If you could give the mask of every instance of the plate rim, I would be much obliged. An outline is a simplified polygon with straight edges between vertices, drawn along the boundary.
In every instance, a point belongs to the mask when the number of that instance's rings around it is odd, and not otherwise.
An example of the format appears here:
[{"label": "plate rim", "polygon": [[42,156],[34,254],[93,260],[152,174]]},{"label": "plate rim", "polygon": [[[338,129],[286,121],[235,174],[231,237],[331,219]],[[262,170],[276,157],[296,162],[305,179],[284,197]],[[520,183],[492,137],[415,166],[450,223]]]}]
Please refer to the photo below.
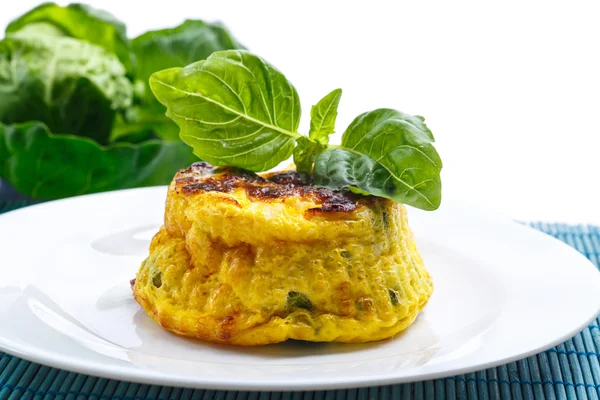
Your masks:
[{"label": "plate rim", "polygon": [[443,378],[448,379],[458,375],[484,370],[517,361],[543,352],[571,338],[587,327],[597,317],[591,317],[582,327],[578,327],[567,334],[536,349],[516,355],[468,367],[453,369],[452,372],[442,371],[427,373],[416,379],[409,377],[388,377],[378,378],[366,377],[349,383],[340,379],[339,381],[317,382],[312,381],[276,382],[264,384],[256,384],[251,381],[244,382],[233,382],[225,380],[206,382],[201,383],[198,379],[182,378],[175,378],[169,375],[163,375],[151,370],[140,370],[139,374],[132,372],[129,368],[117,369],[113,372],[96,362],[87,362],[78,366],[75,357],[63,357],[64,362],[59,358],[53,357],[45,352],[41,355],[31,352],[23,351],[17,346],[9,350],[4,346],[8,342],[0,336],[0,349],[10,356],[20,358],[27,361],[80,374],[93,376],[106,379],[153,385],[212,390],[233,391],[309,391],[351,389],[419,382]]}]

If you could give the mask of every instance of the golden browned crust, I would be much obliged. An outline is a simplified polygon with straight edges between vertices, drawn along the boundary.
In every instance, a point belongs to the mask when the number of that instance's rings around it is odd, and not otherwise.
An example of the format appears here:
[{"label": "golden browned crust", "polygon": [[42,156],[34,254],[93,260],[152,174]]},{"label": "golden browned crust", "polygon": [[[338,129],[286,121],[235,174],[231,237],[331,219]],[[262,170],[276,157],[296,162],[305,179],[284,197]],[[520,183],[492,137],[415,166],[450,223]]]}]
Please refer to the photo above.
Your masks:
[{"label": "golden browned crust", "polygon": [[205,162],[198,162],[193,164],[188,168],[178,172],[175,178],[175,190],[184,195],[193,195],[202,192],[212,192],[230,193],[238,189],[244,189],[250,198],[259,201],[277,200],[294,196],[311,198],[320,206],[308,211],[312,212],[350,212],[356,209],[359,201],[368,202],[376,202],[379,198],[356,195],[347,190],[335,191],[313,185],[312,177],[299,173],[294,170],[268,173],[261,175],[231,167],[215,167]]}]

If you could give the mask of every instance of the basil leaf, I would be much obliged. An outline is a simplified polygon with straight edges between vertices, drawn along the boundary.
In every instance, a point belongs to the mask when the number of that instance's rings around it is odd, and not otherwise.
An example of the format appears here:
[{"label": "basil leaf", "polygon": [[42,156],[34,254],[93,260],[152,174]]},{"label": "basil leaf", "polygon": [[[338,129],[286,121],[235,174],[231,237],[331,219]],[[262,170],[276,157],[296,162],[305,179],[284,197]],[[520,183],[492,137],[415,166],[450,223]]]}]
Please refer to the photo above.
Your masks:
[{"label": "basil leaf", "polygon": [[104,48],[107,52],[116,54],[131,76],[133,73],[134,65],[130,49],[130,44],[126,34],[126,26],[109,13],[83,4],[73,4],[63,7],[57,5],[53,3],[45,3],[38,6],[11,22],[6,29],[7,34],[25,30],[29,25],[43,23],[52,25],[60,30],[67,36],[89,42]]},{"label": "basil leaf", "polygon": [[334,133],[335,123],[337,115],[337,110],[342,93],[342,89],[335,89],[323,98],[315,105],[311,109],[311,117],[309,134],[309,138],[303,137],[297,139],[297,146],[294,150],[294,162],[298,171],[312,174],[313,166],[315,160],[318,155],[326,149],[329,142],[329,135]]},{"label": "basil leaf", "polygon": [[52,131],[68,133],[89,137],[101,143],[107,143],[116,111],[125,109],[131,105],[132,97],[132,89],[130,81],[126,77],[124,68],[115,55],[108,53],[102,48],[87,42],[67,37],[40,37],[16,33],[8,36],[0,42],[0,123],[15,123],[36,120],[46,123]]},{"label": "basil leaf", "polygon": [[148,86],[148,80],[153,73],[167,68],[182,67],[194,62],[206,59],[215,51],[244,48],[221,23],[209,23],[199,20],[187,20],[177,27],[147,32],[132,40],[132,48],[137,60],[137,78],[143,82],[145,89],[140,105],[134,108],[136,116],[135,120],[129,123],[134,126],[128,127],[120,126],[120,129],[153,129],[161,137],[167,140],[179,140],[179,127],[165,115],[166,110],[163,105],[158,102]]},{"label": "basil leaf", "polygon": [[167,116],[174,120],[181,129],[180,138],[194,148],[194,152],[198,157],[215,165],[228,165],[255,171],[263,171],[273,167],[291,156],[296,139],[300,137],[297,131],[301,113],[298,95],[291,83],[275,68],[259,57],[242,50],[231,50],[214,53],[206,60],[195,63],[183,68],[173,68],[154,73],[150,79],[150,86],[159,101],[167,107]]},{"label": "basil leaf", "polygon": [[297,145],[293,153],[294,161],[297,171],[312,174],[313,169],[313,165],[317,156],[325,150],[327,146],[321,143],[319,143],[303,136],[297,139]]},{"label": "basil leaf", "polygon": [[119,143],[104,147],[89,139],[70,135],[59,135],[51,133],[44,124],[37,122],[30,122],[22,124],[8,125],[0,124],[0,175],[22,194],[39,199],[53,199],[103,191],[135,187],[168,184],[177,170],[188,166],[198,159],[192,155],[188,146],[181,142],[166,142],[158,140],[148,140],[139,144]]},{"label": "basil leaf", "polygon": [[332,189],[353,188],[361,193],[367,193],[377,196],[384,197],[425,210],[434,210],[439,207],[441,200],[441,184],[440,175],[442,164],[440,157],[433,146],[434,138],[431,132],[424,123],[422,117],[409,115],[390,109],[378,109],[360,115],[354,120],[343,134],[341,146],[329,149],[319,155],[315,162],[315,183]]},{"label": "basil leaf", "polygon": [[309,134],[309,138],[326,146],[329,142],[329,135],[334,133],[338,107],[342,93],[342,89],[335,89],[323,98],[315,105],[311,109],[311,117]]}]

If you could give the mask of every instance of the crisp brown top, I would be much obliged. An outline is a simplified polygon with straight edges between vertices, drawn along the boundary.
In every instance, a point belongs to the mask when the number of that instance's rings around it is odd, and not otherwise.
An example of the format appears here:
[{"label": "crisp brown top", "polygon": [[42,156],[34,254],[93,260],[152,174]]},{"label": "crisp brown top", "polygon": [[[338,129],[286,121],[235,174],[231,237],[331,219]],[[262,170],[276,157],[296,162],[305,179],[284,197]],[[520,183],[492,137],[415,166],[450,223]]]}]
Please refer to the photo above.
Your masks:
[{"label": "crisp brown top", "polygon": [[203,192],[213,192],[230,193],[237,189],[244,189],[250,198],[259,201],[266,201],[295,196],[312,198],[316,203],[320,204],[321,208],[313,210],[320,212],[351,212],[357,208],[359,200],[370,202],[378,201],[377,197],[357,195],[347,190],[336,191],[313,185],[312,177],[292,170],[264,174],[260,176],[252,172],[231,167],[217,167],[205,162],[196,162],[186,169],[180,170],[175,177],[175,185],[178,192],[185,195],[192,195]]}]

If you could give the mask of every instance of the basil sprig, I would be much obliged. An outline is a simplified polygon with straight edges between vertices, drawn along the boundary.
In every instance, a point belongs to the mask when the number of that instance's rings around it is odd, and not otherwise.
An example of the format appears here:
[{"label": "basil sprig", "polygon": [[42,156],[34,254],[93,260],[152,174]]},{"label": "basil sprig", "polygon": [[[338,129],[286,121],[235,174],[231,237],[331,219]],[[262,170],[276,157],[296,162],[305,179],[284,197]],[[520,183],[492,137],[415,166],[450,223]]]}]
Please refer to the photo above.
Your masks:
[{"label": "basil sprig", "polygon": [[441,160],[433,145],[434,138],[421,116],[414,116],[390,109],[378,109],[360,114],[343,133],[341,145],[329,145],[329,136],[334,130],[341,93],[341,89],[334,90],[312,107],[309,136],[298,133],[301,112],[299,98],[296,90],[283,74],[260,57],[243,50],[227,50],[213,53],[208,59],[191,64],[183,68],[171,68],[154,73],[150,78],[150,86],[158,101],[167,107],[166,115],[179,125],[181,139],[191,146],[198,157],[215,165],[235,166],[257,172],[268,170],[293,155],[298,170],[312,174],[316,184],[333,189],[347,188],[357,193],[375,195],[426,210],[437,210],[441,201]]}]

